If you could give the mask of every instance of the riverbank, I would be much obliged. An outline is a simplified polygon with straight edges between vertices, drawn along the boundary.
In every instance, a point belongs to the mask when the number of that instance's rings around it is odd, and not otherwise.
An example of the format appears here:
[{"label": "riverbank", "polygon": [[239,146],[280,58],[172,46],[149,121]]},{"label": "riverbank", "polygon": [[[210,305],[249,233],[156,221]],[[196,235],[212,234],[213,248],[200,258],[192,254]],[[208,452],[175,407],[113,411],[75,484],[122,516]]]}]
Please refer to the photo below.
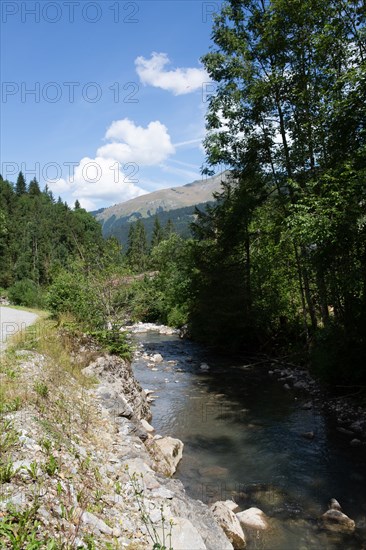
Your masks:
[{"label": "riverbank", "polygon": [[130,550],[171,547],[175,550],[228,549],[233,548],[207,506],[186,496],[182,483],[170,478],[180,458],[183,444],[172,438],[155,435],[148,421],[151,417],[147,394],[135,380],[129,363],[117,357],[105,354],[87,339],[71,340],[56,333],[54,325],[46,322],[25,333],[14,347],[8,350],[1,363],[2,400],[1,429],[2,450],[0,474],[2,485],[0,504],[0,527],[4,548],[14,548],[14,541],[20,544],[34,542],[34,548],[126,548]]},{"label": "riverbank", "polygon": [[[335,429],[344,437],[344,441],[353,447],[362,447],[366,448],[366,408],[365,404],[366,396],[365,388],[353,386],[349,387],[345,386],[337,390],[344,390],[337,395],[334,394],[334,390],[328,389],[320,384],[308,371],[294,366],[279,365],[278,363],[272,363],[268,370],[268,374],[276,379],[282,385],[284,389],[292,394],[295,399],[300,395],[308,397],[308,401],[303,406],[310,410],[316,407],[323,409],[327,414],[331,416],[335,425]],[[359,398],[363,396],[363,400]]]}]

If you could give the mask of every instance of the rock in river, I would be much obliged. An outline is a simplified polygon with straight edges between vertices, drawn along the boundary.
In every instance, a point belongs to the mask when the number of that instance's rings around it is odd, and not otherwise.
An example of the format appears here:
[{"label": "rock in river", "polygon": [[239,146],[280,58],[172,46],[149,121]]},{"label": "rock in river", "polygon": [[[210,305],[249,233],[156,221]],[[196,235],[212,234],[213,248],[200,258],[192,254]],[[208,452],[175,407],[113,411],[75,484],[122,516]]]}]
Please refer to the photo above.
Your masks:
[{"label": "rock in river", "polygon": [[237,517],[229,508],[224,501],[221,501],[216,502],[210,507],[217,521],[232,544],[235,550],[241,550],[245,548],[246,544],[245,535],[239,521]]},{"label": "rock in river", "polygon": [[155,438],[147,441],[145,444],[158,466],[158,470],[162,473],[168,476],[172,476],[175,472],[178,464],[182,457],[184,444],[178,439],[172,438],[168,436],[157,439]]},{"label": "rock in river", "polygon": [[239,520],[241,525],[245,528],[264,530],[268,529],[268,524],[267,519],[263,511],[255,507],[253,507],[238,513],[236,515]]},{"label": "rock in river", "polygon": [[345,514],[341,511],[341,507],[339,503],[336,499],[331,499],[330,504],[330,509],[322,515],[321,520],[322,526],[326,529],[333,532],[342,533],[352,533],[355,529],[355,522]]}]

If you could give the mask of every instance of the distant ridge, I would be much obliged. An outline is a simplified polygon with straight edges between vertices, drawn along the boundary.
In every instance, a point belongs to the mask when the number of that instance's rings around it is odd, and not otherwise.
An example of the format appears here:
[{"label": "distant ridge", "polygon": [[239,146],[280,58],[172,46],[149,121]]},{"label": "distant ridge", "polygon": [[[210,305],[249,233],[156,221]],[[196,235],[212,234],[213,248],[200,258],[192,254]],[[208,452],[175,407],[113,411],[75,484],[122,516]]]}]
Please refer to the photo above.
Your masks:
[{"label": "distant ridge", "polygon": [[99,210],[93,213],[102,226],[104,236],[116,236],[122,243],[126,245],[130,223],[142,217],[149,237],[151,233],[154,218],[157,214],[163,226],[168,219],[172,220],[178,233],[187,236],[189,232],[189,225],[194,219],[194,210],[196,205],[203,209],[207,203],[214,201],[213,194],[221,190],[221,183],[227,179],[228,172],[226,171],[212,177],[193,181],[183,186],[169,188],[156,191],[107,208]]}]

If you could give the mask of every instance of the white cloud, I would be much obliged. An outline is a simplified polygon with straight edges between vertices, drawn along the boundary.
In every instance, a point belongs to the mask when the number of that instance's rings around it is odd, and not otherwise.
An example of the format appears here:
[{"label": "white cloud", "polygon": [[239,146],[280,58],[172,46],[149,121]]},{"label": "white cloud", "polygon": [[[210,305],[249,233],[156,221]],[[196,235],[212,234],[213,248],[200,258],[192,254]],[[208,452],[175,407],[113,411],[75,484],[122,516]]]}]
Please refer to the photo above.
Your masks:
[{"label": "white cloud", "polygon": [[114,121],[108,129],[106,133],[105,138],[113,142],[100,147],[96,154],[104,158],[111,158],[123,163],[133,162],[142,165],[156,165],[166,160],[168,156],[175,153],[175,149],[171,142],[170,136],[166,127],[159,121],[151,121],[146,128],[140,126],[136,126],[133,122],[126,118],[125,119]]},{"label": "white cloud", "polygon": [[66,179],[61,179],[54,182],[47,182],[50,188],[55,194],[66,193],[73,200],[78,199],[83,207],[89,210],[95,209],[112,204],[126,201],[146,193],[147,192],[138,185],[138,166],[130,163],[128,173],[123,171],[120,164],[116,160],[103,158],[98,156],[94,158],[84,157],[75,168],[73,175]]},{"label": "white cloud", "polygon": [[112,122],[105,135],[105,139],[111,142],[98,148],[95,158],[85,157],[75,166],[73,173],[66,178],[48,182],[49,188],[56,194],[66,195],[69,201],[79,200],[82,206],[90,210],[116,203],[124,202],[147,192],[140,185],[140,166],[159,166],[176,152],[167,129],[160,121],[151,121],[146,128],[137,125],[132,121],[126,118]]},{"label": "white cloud", "polygon": [[200,173],[199,169],[195,171],[193,170],[183,168],[179,168],[174,166],[166,165],[168,164],[162,164],[161,167],[162,171],[168,173],[173,174],[182,178],[186,184],[187,183],[192,182],[200,177]]},{"label": "white cloud", "polygon": [[203,137],[201,138],[197,138],[184,141],[180,142],[174,144],[174,147],[184,147],[192,145],[195,146],[199,147],[202,142],[204,138]]},{"label": "white cloud", "polygon": [[181,95],[190,93],[202,88],[202,84],[210,82],[210,78],[207,72],[201,68],[178,68],[171,70],[164,69],[171,62],[166,54],[153,52],[150,59],[147,59],[142,56],[137,57],[135,61],[136,70],[142,83],[170,91],[175,95]]}]

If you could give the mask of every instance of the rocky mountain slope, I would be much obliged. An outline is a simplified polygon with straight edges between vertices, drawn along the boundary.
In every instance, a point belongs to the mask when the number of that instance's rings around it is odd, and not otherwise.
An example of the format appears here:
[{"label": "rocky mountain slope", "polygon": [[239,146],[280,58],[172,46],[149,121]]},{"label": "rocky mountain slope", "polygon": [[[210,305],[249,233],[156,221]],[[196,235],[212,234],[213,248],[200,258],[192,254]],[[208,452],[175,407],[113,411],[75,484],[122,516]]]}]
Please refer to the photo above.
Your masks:
[{"label": "rocky mountain slope", "polygon": [[155,215],[157,215],[163,225],[171,218],[178,233],[185,235],[189,232],[189,223],[193,221],[195,205],[204,208],[204,205],[213,200],[213,193],[221,191],[221,183],[226,178],[227,171],[209,178],[197,180],[183,186],[166,189],[162,189],[98,211],[94,213],[97,220],[102,224],[104,236],[116,236],[124,245],[127,241],[129,224],[140,218],[144,221],[148,236],[151,232]]}]

